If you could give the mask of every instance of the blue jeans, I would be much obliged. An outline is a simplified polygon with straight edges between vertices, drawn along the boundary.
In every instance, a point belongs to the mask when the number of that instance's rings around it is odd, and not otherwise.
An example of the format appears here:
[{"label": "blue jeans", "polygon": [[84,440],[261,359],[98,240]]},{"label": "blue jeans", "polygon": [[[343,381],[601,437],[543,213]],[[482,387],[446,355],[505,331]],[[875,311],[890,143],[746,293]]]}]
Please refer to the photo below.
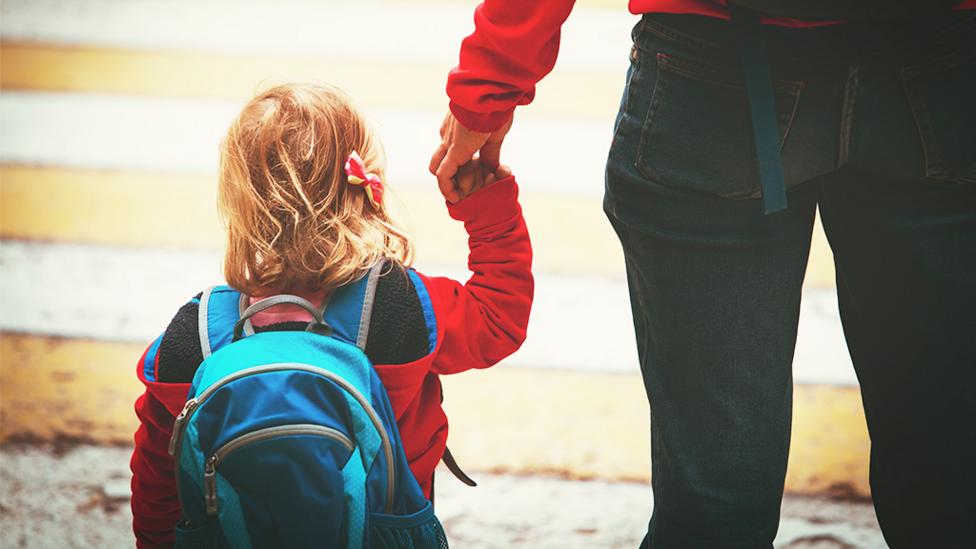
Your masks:
[{"label": "blue jeans", "polygon": [[875,509],[890,547],[971,547],[976,509],[976,264],[976,19],[970,12],[903,25],[848,24],[810,29],[766,28],[790,206],[785,211],[763,216],[750,118],[733,30],[723,21],[692,16],[646,15],[635,29],[631,64],[608,160],[605,209],[623,244],[642,374],[651,409],[652,472],[655,507],[642,548],[769,548],[776,534],[790,442],[793,358],[802,285],[817,207],[835,257],[841,318],[860,386],[872,444],[870,480]]}]

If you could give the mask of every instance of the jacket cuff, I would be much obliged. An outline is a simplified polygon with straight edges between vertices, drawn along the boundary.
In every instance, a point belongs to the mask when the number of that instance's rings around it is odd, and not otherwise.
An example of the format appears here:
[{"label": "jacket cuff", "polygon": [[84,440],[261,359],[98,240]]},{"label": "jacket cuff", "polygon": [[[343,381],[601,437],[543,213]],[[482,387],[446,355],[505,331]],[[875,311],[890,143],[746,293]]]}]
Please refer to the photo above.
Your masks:
[{"label": "jacket cuff", "polygon": [[464,108],[453,101],[450,101],[449,108],[454,117],[467,129],[475,132],[490,133],[499,129],[513,116],[514,108],[504,111],[484,113],[478,113]]},{"label": "jacket cuff", "polygon": [[469,231],[492,226],[511,219],[521,213],[520,207],[518,203],[518,186],[514,176],[508,176],[476,192],[453,204],[447,203],[449,214],[453,219],[464,222],[465,226]]}]

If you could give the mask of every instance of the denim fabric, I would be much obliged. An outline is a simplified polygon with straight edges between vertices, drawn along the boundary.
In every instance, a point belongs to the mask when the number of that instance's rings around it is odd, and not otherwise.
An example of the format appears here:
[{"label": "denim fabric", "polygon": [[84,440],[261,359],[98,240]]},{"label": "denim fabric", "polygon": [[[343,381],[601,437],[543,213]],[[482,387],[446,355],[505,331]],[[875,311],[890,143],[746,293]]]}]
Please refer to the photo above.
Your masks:
[{"label": "denim fabric", "polygon": [[764,28],[772,65],[781,147],[790,202],[788,210],[763,216],[750,118],[733,31],[727,22],[692,16],[646,15],[635,29],[630,68],[608,160],[605,209],[623,244],[642,374],[651,409],[653,512],[642,548],[769,548],[776,534],[790,442],[793,358],[801,293],[815,213],[818,207],[835,257],[842,323],[860,383],[871,440],[871,488],[882,530],[890,547],[970,547],[976,496],[976,354],[976,18],[969,12],[903,24],[849,24],[809,29]]}]

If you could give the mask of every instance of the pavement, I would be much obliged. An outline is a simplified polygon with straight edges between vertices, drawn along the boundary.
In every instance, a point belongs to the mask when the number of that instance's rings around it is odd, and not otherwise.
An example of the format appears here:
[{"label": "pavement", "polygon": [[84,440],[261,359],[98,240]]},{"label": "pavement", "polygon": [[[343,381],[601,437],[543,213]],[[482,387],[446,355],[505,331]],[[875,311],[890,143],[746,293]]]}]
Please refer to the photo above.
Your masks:
[{"label": "pavement", "polygon": [[[437,510],[452,547],[478,549],[521,547],[534,549],[635,548],[641,539],[653,506],[648,485],[641,483],[568,480],[545,476],[474,474],[479,486],[473,489],[458,483],[444,470],[437,479]],[[6,444],[0,451],[0,547],[58,548],[131,547],[132,543],[128,460],[132,449],[120,447]],[[833,501],[822,497],[786,497],[775,547],[798,549],[886,548],[869,503]]]}]

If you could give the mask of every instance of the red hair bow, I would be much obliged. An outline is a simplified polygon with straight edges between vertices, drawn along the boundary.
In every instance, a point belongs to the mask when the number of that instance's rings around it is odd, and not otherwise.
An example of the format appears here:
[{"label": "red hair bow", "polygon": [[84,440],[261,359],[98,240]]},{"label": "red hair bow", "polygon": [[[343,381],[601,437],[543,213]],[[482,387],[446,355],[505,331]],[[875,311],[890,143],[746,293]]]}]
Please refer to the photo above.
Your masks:
[{"label": "red hair bow", "polygon": [[378,208],[382,202],[384,190],[383,185],[379,177],[373,173],[367,172],[363,161],[356,151],[352,151],[345,164],[345,171],[347,175],[347,180],[350,184],[363,187],[369,200],[374,206]]}]

